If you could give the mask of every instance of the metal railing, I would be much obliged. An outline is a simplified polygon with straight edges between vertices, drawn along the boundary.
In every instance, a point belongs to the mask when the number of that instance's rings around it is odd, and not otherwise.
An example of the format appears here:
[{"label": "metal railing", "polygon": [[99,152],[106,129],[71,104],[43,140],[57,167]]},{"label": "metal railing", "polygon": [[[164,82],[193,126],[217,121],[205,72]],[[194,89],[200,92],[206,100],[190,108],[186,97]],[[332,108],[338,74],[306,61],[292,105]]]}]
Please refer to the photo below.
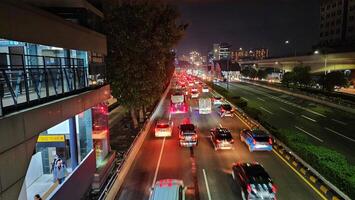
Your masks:
[{"label": "metal railing", "polygon": [[84,67],[84,59],[62,57],[44,56],[30,55],[16,54],[0,53],[0,113],[0,117],[3,113],[1,111],[9,107],[15,107],[19,105],[28,103],[46,98],[64,94],[88,87],[87,68]]}]

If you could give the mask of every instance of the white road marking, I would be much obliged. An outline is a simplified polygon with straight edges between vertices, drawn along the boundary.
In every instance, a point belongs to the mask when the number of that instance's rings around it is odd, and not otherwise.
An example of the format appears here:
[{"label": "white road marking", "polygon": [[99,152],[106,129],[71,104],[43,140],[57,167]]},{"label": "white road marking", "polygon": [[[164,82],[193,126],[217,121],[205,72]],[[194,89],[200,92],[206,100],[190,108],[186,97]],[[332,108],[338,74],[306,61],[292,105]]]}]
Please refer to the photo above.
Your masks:
[{"label": "white road marking", "polygon": [[301,131],[314,138],[321,142],[323,142],[323,140],[315,136],[308,132],[297,126],[295,126],[295,128]]},{"label": "white road marking", "polygon": [[347,125],[347,123],[334,119],[331,120],[334,121],[338,123],[343,125]]},{"label": "white road marking", "polygon": [[171,119],[171,113],[169,113],[169,122]]},{"label": "white road marking", "polygon": [[340,133],[329,128],[325,127],[325,129],[340,136],[345,138],[353,142],[355,142],[355,140]]},{"label": "white road marking", "polygon": [[249,101],[247,98],[243,97],[240,97],[246,101]]},{"label": "white road marking", "polygon": [[219,123],[220,128],[222,128],[224,127],[220,124],[222,123]]},{"label": "white road marking", "polygon": [[211,200],[212,199],[211,196],[209,187],[207,177],[205,170],[206,169],[202,169],[203,171],[204,179],[206,187],[208,198],[208,200]]},{"label": "white road marking", "polygon": [[284,111],[293,115],[295,115],[295,113],[288,110],[282,107],[279,108]]},{"label": "white road marking", "polygon": [[316,120],[311,118],[304,115],[301,115],[302,117],[311,121],[316,122],[318,122]]},{"label": "white road marking", "polygon": [[272,112],[268,110],[263,107],[260,107],[261,109],[270,114],[273,115],[275,113],[272,113]]},{"label": "white road marking", "polygon": [[160,153],[157,165],[155,172],[154,178],[153,180],[152,187],[154,187],[158,173],[159,168],[163,152],[165,143],[165,139],[167,138],[164,137],[162,144]]},{"label": "white road marking", "polygon": [[[311,109],[304,108],[305,109],[307,110],[305,111],[307,111],[314,114],[324,117],[326,117],[326,116],[320,113],[310,110]],[[301,106],[302,110],[303,108],[303,106],[302,108]]]},{"label": "white road marking", "polygon": [[257,97],[257,99],[258,99],[265,102],[265,100],[261,98]]}]

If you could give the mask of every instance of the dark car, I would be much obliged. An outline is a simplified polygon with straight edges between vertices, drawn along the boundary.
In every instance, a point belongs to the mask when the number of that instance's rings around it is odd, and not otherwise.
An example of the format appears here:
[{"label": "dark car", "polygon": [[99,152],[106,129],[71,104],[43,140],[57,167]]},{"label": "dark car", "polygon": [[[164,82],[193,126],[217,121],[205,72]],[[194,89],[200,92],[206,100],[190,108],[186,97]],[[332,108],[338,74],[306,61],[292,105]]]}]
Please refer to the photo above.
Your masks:
[{"label": "dark car", "polygon": [[263,167],[263,166],[257,163],[238,163],[233,165],[232,170],[232,176],[236,183],[240,186],[242,199],[249,199],[254,200],[258,199],[269,200],[276,200],[276,187],[268,174]]},{"label": "dark car", "polygon": [[228,104],[222,104],[219,108],[218,113],[219,113],[221,117],[233,117],[234,110],[232,106]]},{"label": "dark car", "polygon": [[197,135],[197,133],[194,125],[190,123],[184,123],[179,126],[179,142],[180,146],[189,147],[196,146],[198,142]]},{"label": "dark car", "polygon": [[248,147],[250,152],[258,150],[259,151],[272,151],[272,144],[273,142],[271,136],[265,132],[261,130],[257,129],[252,130],[246,129],[245,129],[241,131],[240,136],[241,141],[245,143]]},{"label": "dark car", "polygon": [[215,150],[222,149],[233,149],[233,145],[234,141],[232,137],[231,133],[228,129],[224,128],[214,128],[216,129],[211,129],[210,133],[211,135],[211,139],[214,146]]}]

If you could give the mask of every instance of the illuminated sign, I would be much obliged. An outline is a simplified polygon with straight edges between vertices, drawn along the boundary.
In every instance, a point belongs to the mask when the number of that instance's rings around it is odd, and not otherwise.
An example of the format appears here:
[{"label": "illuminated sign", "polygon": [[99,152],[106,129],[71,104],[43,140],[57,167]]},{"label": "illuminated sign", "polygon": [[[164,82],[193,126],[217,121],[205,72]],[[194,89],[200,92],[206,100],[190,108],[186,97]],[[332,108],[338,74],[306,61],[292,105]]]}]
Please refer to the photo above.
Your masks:
[{"label": "illuminated sign", "polygon": [[44,142],[42,143],[51,142],[65,142],[65,135],[40,135],[38,138],[37,142]]}]

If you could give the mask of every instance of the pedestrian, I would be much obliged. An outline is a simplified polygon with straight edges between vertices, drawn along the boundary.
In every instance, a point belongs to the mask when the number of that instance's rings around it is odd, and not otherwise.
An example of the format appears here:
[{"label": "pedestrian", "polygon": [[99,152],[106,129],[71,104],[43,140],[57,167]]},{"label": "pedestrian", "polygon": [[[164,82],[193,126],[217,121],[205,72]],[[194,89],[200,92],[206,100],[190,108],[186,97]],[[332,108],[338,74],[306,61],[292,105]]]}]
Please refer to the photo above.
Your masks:
[{"label": "pedestrian", "polygon": [[53,175],[54,175],[56,182],[57,180],[60,185],[65,179],[65,178],[67,171],[66,167],[63,163],[63,161],[59,158],[56,163],[55,167],[53,171]]},{"label": "pedestrian", "polygon": [[51,166],[50,173],[53,173],[53,182],[57,181],[56,177],[54,173],[54,169],[56,166],[57,162],[59,158],[59,156],[57,155],[55,155],[52,164],[51,162]]},{"label": "pedestrian", "polygon": [[34,196],[34,200],[42,200],[42,199],[39,194],[37,194]]}]

